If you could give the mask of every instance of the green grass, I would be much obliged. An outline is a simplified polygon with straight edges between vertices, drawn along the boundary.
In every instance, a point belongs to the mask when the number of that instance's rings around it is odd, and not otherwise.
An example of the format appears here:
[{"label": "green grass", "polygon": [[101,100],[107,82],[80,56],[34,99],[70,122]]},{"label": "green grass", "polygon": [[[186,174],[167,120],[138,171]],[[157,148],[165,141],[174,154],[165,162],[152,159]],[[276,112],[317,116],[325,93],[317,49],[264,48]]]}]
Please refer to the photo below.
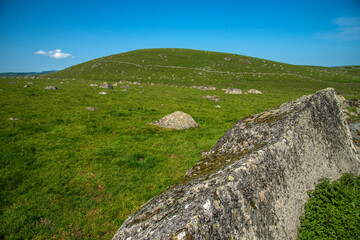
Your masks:
[{"label": "green grass", "polygon": [[[51,74],[42,79],[30,79],[36,84],[23,88],[29,79],[0,79],[0,117],[0,231],[0,239],[60,239],[110,239],[127,217],[147,201],[181,179],[189,168],[198,161],[203,150],[209,150],[234,123],[242,118],[268,109],[306,94],[310,94],[327,87],[333,87],[348,98],[360,96],[358,75],[347,73],[341,78],[336,78],[332,83],[299,77],[292,75],[286,76],[266,75],[260,77],[235,74],[215,73],[200,75],[198,70],[161,68],[149,70],[137,67],[114,65],[114,70],[125,73],[120,77],[113,73],[106,74],[107,69],[99,70],[107,65],[100,65],[87,72],[87,67],[100,59]],[[213,69],[232,70],[227,64],[237,64],[237,72],[247,67],[243,62],[223,61],[229,54],[184,50],[176,50],[176,60],[171,49],[144,50],[110,56],[113,60],[119,58],[139,64],[145,60],[154,65],[174,65],[199,68],[212,63]],[[178,110],[191,114],[200,128],[181,131],[161,128],[148,124]],[[127,93],[118,87],[107,91],[109,95],[98,95],[102,89],[89,87],[90,83],[101,84],[105,79],[114,81],[125,80],[141,80],[142,86],[130,85],[131,89]],[[262,91],[264,95],[226,95],[220,88],[237,87],[245,91],[254,88]],[[219,90],[204,92],[186,86],[215,85]],[[221,101],[217,103],[202,97],[206,95],[217,95]],[[268,61],[240,56],[238,60],[246,59],[254,63]],[[286,65],[289,72],[292,68],[321,69],[314,67],[305,67]],[[54,85],[59,88],[55,91],[43,90],[46,85]],[[160,72],[149,80],[147,71]],[[97,107],[97,111],[87,111],[88,106]],[[157,55],[161,53],[167,56],[167,61]],[[9,121],[10,117],[17,117],[19,121]],[[74,80],[60,84],[66,78]],[[156,86],[150,86],[147,81],[154,82]],[[85,72],[74,72],[81,67]],[[14,81],[18,84],[8,84]]]},{"label": "green grass", "polygon": [[309,192],[310,199],[309,200],[305,207],[305,214],[301,219],[301,227],[299,230],[299,239],[359,239],[360,233],[360,176],[356,177],[347,173],[337,181],[330,183],[328,179],[323,179],[321,183],[317,185],[314,191]]}]

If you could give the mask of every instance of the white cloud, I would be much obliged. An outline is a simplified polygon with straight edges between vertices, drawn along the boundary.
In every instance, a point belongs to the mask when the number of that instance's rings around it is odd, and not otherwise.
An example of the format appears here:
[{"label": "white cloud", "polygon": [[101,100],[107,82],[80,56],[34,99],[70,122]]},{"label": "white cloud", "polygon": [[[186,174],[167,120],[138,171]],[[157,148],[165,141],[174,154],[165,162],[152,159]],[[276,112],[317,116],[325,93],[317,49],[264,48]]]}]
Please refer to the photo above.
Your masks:
[{"label": "white cloud", "polygon": [[35,52],[35,54],[44,55],[46,55],[46,52],[42,50],[37,50],[39,51]]},{"label": "white cloud", "polygon": [[325,39],[332,39],[353,40],[360,40],[360,17],[355,17],[351,18],[347,17],[338,17],[340,18],[336,18],[333,22],[333,24],[337,26],[337,27],[336,31],[324,33],[318,33],[317,35]]},{"label": "white cloud", "polygon": [[60,59],[67,58],[69,57],[74,58],[74,56],[73,55],[69,53],[65,53],[60,50],[62,49],[55,49],[57,50],[46,51],[48,52],[41,50],[39,50],[33,54],[43,55],[51,58]]}]

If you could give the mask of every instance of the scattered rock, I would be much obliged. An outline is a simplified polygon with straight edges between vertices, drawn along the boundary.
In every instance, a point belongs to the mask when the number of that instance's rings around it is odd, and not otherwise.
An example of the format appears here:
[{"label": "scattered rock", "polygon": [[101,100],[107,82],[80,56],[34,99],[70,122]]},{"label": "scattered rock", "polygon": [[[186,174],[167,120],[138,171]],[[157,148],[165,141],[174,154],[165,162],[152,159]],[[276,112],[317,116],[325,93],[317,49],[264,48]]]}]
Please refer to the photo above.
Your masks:
[{"label": "scattered rock", "polygon": [[161,119],[155,122],[149,123],[160,127],[169,128],[171,128],[179,130],[191,128],[196,128],[199,126],[198,125],[190,115],[185,113],[181,111],[177,111],[173,113],[168,115],[167,115]]},{"label": "scattered rock", "polygon": [[29,85],[25,85],[24,88],[26,88],[31,87]]},{"label": "scattered rock", "polygon": [[234,58],[228,57],[224,57],[224,60],[229,61],[234,61]]},{"label": "scattered rock", "polygon": [[359,114],[360,114],[360,108],[358,106],[356,109],[356,113]]},{"label": "scattered rock", "polygon": [[98,66],[104,63],[104,61],[102,61],[100,62],[94,63],[91,68],[93,68]]},{"label": "scattered rock", "polygon": [[91,84],[88,86],[94,87],[98,87],[98,84]]},{"label": "scattered rock", "polygon": [[228,94],[243,94],[241,89],[233,88],[227,88],[225,93]]},{"label": "scattered rock", "polygon": [[111,86],[116,87],[120,86],[120,83],[117,82],[115,83]]},{"label": "scattered rock", "polygon": [[130,89],[131,87],[127,85],[123,86],[121,86],[121,88]]},{"label": "scattered rock", "polygon": [[57,87],[55,86],[47,86],[43,89],[50,90],[57,90]]},{"label": "scattered rock", "polygon": [[321,178],[328,178],[332,181],[339,178],[345,173],[360,174],[360,160],[359,151],[353,142],[348,125],[340,108],[333,89],[327,89],[312,95],[303,97],[270,110],[244,118],[235,124],[202,159],[191,168],[181,182],[169,188],[158,196],[151,199],[125,221],[112,239],[135,239],[139,240],[150,239],[297,239],[298,229],[300,225],[299,217],[304,213],[304,206],[308,199],[308,191],[313,190]]},{"label": "scattered rock", "polygon": [[221,108],[221,106],[219,105],[214,106],[217,108]]},{"label": "scattered rock", "polygon": [[217,90],[217,88],[213,86],[193,86],[190,88],[195,88],[201,90],[202,91]]},{"label": "scattered rock", "polygon": [[262,94],[262,92],[255,89],[251,89],[246,93],[251,94]]},{"label": "scattered rock", "polygon": [[141,85],[141,82],[138,81],[134,82],[128,81],[128,84],[137,85]]},{"label": "scattered rock", "polygon": [[215,96],[205,95],[207,96],[203,96],[203,98],[209,99],[213,101],[218,102],[220,101],[219,97]]},{"label": "scattered rock", "polygon": [[126,92],[127,92],[127,89],[124,89],[121,91]]},{"label": "scattered rock", "polygon": [[167,56],[165,55],[159,54],[159,57],[163,58],[167,58]]},{"label": "scattered rock", "polygon": [[60,82],[60,84],[64,84],[64,82]]},{"label": "scattered rock", "polygon": [[18,121],[20,119],[16,118],[9,118],[10,121]]},{"label": "scattered rock", "polygon": [[98,108],[92,107],[87,107],[87,110],[94,111],[94,110],[98,110]]},{"label": "scattered rock", "polygon": [[103,91],[101,92],[99,92],[99,94],[104,95],[109,94],[107,92]]},{"label": "scattered rock", "polygon": [[106,82],[105,81],[102,85],[101,84],[99,88],[109,89],[113,89],[113,87],[111,86],[112,85]]},{"label": "scattered rock", "polygon": [[29,82],[26,84],[31,85],[36,84],[33,82]]}]

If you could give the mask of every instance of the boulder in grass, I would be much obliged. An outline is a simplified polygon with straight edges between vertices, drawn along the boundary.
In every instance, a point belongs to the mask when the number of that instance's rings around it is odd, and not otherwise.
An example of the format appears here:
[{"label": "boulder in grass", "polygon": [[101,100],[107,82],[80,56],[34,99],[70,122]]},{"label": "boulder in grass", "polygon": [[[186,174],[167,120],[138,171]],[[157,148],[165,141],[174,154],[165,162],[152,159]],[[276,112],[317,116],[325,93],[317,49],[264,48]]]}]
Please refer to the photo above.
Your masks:
[{"label": "boulder in grass", "polygon": [[217,102],[221,101],[220,100],[218,96],[213,96],[207,95],[202,97],[216,102]]},{"label": "boulder in grass", "polygon": [[102,85],[101,84],[99,88],[109,89],[113,89],[113,87],[111,86],[112,85],[106,82],[105,81]]},{"label": "boulder in grass", "polygon": [[97,84],[90,84],[89,86],[93,87],[97,87],[99,85]]},{"label": "boulder in grass", "polygon": [[116,87],[120,86],[120,83],[116,82],[111,86]]},{"label": "boulder in grass", "polygon": [[101,95],[104,95],[109,94],[107,92],[103,91],[98,93]]},{"label": "boulder in grass", "polygon": [[249,94],[262,94],[262,92],[255,89],[250,89],[250,90],[246,92]]},{"label": "boulder in grass", "polygon": [[87,110],[94,111],[99,109],[95,107],[87,107]]},{"label": "boulder in grass", "polygon": [[55,86],[47,86],[43,89],[50,90],[57,90],[57,87]]},{"label": "boulder in grass", "polygon": [[227,88],[225,93],[228,94],[243,94],[242,90],[241,89],[233,88]]},{"label": "boulder in grass", "polygon": [[177,111],[173,113],[168,115],[167,115],[161,119],[155,122],[149,123],[156,126],[167,128],[170,128],[180,130],[191,128],[196,128],[199,126],[198,125],[195,121],[190,115],[185,113],[181,111]]}]

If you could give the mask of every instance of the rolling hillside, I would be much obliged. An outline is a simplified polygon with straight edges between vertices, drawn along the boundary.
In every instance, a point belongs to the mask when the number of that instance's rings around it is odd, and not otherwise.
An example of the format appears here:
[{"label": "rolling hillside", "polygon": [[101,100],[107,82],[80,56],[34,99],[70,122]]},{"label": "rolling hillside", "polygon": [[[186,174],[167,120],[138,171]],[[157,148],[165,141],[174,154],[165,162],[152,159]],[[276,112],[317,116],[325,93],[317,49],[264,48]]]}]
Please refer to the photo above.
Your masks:
[{"label": "rolling hillside", "polygon": [[204,84],[215,85],[219,87],[224,87],[236,85],[240,87],[250,82],[256,83],[265,81],[278,80],[302,81],[306,80],[314,82],[340,83],[345,82],[360,83],[360,68],[333,68],[309,66],[299,66],[282,63],[240,55],[216,52],[184,49],[172,49],[149,49],[137,50],[103,57],[70,67],[64,70],[42,76],[44,77],[62,79],[87,79],[113,81],[126,80],[134,80],[138,81],[190,86],[196,84]]}]

